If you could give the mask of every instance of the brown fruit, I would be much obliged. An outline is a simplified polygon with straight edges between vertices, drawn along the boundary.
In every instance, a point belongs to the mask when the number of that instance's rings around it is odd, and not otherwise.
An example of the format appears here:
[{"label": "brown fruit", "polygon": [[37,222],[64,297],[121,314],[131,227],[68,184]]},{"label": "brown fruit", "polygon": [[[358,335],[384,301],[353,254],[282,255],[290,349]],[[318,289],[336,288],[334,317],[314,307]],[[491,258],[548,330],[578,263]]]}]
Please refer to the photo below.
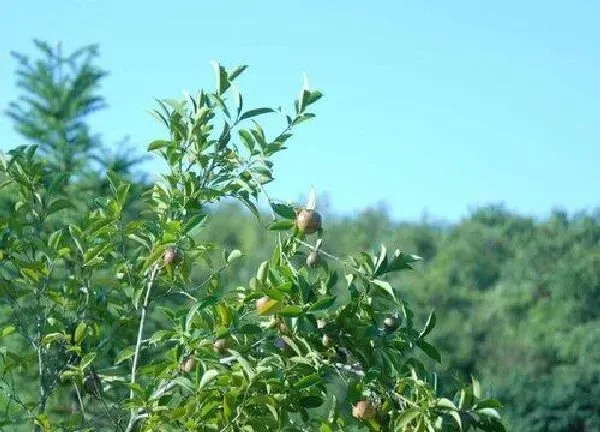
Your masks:
[{"label": "brown fruit", "polygon": [[368,420],[374,418],[376,413],[374,408],[372,404],[368,401],[364,400],[359,400],[354,406],[353,404],[352,413],[353,417],[359,419],[364,420]]},{"label": "brown fruit", "polygon": [[317,212],[313,210],[309,209],[304,209],[297,214],[296,220],[296,224],[299,230],[305,234],[312,234],[316,232],[321,228],[322,224],[321,215]]},{"label": "brown fruit", "polygon": [[287,343],[284,338],[279,337],[275,339],[274,344],[276,346],[281,350],[283,351],[284,350],[287,348]]},{"label": "brown fruit", "polygon": [[226,339],[217,339],[213,344],[213,351],[221,353],[224,352],[227,347],[228,344]]},{"label": "brown fruit", "polygon": [[166,249],[166,250],[163,257],[165,263],[169,265],[174,264],[175,264],[180,261],[181,255],[179,251],[176,248],[170,247]]},{"label": "brown fruit", "polygon": [[322,345],[325,347],[329,347],[331,344],[331,338],[326,334],[324,334],[322,338]]},{"label": "brown fruit", "polygon": [[285,334],[289,332],[289,329],[285,321],[280,321],[278,325],[279,331],[283,334]]},{"label": "brown fruit", "polygon": [[320,257],[317,251],[316,250],[312,250],[309,254],[306,259],[306,265],[313,268],[318,266],[320,262]]},{"label": "brown fruit", "polygon": [[193,356],[189,356],[182,362],[181,367],[182,371],[187,373],[194,369],[194,368],[196,364],[196,360]]},{"label": "brown fruit", "polygon": [[395,318],[391,317],[387,317],[384,321],[384,327],[385,331],[390,332],[392,332],[396,330],[398,326],[398,324]]},{"label": "brown fruit", "polygon": [[87,375],[84,381],[83,386],[86,393],[95,395],[99,396],[101,388],[101,381],[99,376],[96,373],[92,372]]}]

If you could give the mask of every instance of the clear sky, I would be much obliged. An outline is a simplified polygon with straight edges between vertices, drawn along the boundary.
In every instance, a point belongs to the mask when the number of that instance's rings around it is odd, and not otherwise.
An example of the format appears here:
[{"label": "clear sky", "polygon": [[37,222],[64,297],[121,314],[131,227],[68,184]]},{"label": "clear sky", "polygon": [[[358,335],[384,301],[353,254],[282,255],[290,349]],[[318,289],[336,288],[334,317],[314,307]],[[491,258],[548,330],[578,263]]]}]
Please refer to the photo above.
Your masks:
[{"label": "clear sky", "polygon": [[[416,219],[424,212],[453,221],[466,214],[471,206],[503,201],[509,209],[543,217],[555,206],[572,212],[600,205],[600,1],[580,1],[389,1],[234,1],[0,0],[0,106],[16,97],[14,67],[8,51],[32,52],[32,38],[62,42],[66,52],[88,43],[100,43],[100,65],[111,72],[102,89],[110,108],[90,118],[94,131],[102,133],[106,143],[114,143],[127,134],[142,151],[150,140],[162,137],[163,129],[144,111],[154,106],[153,98],[179,97],[182,91],[214,86],[211,58],[229,66],[245,63],[251,65],[240,82],[246,106],[281,105],[291,108],[306,72],[313,87],[321,89],[326,96],[315,106],[317,119],[304,125],[277,162],[271,194],[279,199],[295,199],[314,184],[319,192],[328,194],[331,211],[348,214],[383,200],[395,219]],[[0,118],[0,148],[5,149],[21,143],[6,118]]]}]

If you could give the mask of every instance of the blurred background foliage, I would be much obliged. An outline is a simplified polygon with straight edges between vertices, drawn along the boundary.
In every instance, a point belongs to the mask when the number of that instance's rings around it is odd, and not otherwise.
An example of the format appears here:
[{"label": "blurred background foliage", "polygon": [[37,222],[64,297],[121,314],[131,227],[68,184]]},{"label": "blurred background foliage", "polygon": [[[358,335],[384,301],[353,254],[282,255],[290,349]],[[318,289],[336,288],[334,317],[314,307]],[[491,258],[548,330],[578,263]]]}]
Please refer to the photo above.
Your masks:
[{"label": "blurred background foliage", "polygon": [[[450,383],[454,377],[445,376],[447,370],[458,370],[462,380],[475,375],[495,397],[502,401],[508,430],[537,432],[548,431],[600,431],[600,210],[571,214],[555,209],[546,219],[536,219],[510,212],[501,205],[488,205],[472,210],[467,217],[452,225],[424,218],[420,221],[404,222],[391,220],[383,205],[349,216],[334,216],[321,207],[324,218],[324,250],[337,256],[366,248],[375,251],[381,243],[423,256],[424,260],[414,271],[389,282],[400,287],[404,296],[423,314],[417,321],[424,322],[429,311],[435,309],[439,323],[431,337],[443,356],[442,366],[434,366]],[[106,72],[94,65],[96,47],[85,47],[67,58],[39,40],[40,59],[29,59],[17,53],[17,78],[24,96],[8,108],[7,113],[15,122],[15,127],[28,142],[39,144],[46,158],[67,174],[64,181],[67,192],[79,197],[82,208],[71,211],[70,217],[79,218],[88,197],[107,192],[103,173],[108,167],[133,182],[137,198],[149,186],[140,165],[143,157],[119,145],[120,151],[113,154],[89,128],[86,117],[104,106],[97,89]],[[247,285],[260,262],[269,256],[276,238],[240,206],[228,203],[213,209],[202,239],[242,251],[246,256],[222,276],[228,286]],[[11,190],[5,188],[0,191],[0,212],[9,217],[14,209]],[[1,345],[13,347],[24,342],[13,335],[0,339]],[[0,305],[0,327],[9,319],[9,309],[3,299]],[[193,271],[194,280],[201,281],[207,273],[200,262]],[[165,318],[159,311],[151,316],[154,328]],[[133,206],[128,218],[135,218],[137,209]],[[67,401],[55,401],[56,410]],[[291,197],[272,197],[285,200]]]}]

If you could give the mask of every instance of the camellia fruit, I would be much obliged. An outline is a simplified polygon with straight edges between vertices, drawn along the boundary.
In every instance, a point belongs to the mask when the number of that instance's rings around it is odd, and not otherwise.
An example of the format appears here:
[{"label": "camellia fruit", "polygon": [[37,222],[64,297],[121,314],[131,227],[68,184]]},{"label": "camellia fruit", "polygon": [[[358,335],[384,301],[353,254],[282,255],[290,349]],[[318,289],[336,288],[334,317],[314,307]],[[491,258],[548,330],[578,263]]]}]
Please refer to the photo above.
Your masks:
[{"label": "camellia fruit", "polygon": [[314,210],[310,209],[304,209],[297,214],[296,220],[296,224],[299,230],[305,234],[312,234],[320,230],[322,225],[321,215]]},{"label": "camellia fruit", "polygon": [[395,318],[391,317],[387,317],[384,321],[384,328],[386,332],[392,332],[396,330],[398,326],[397,320]]},{"label": "camellia fruit", "polygon": [[214,342],[213,347],[213,351],[218,352],[224,352],[227,347],[227,340],[225,339],[218,339]]},{"label": "camellia fruit", "polygon": [[317,251],[316,250],[312,250],[309,254],[306,259],[306,265],[312,268],[316,267],[319,265],[320,261],[320,256],[319,256]]},{"label": "camellia fruit", "polygon": [[287,348],[287,342],[281,337],[279,337],[275,339],[274,344],[276,346],[281,350],[283,351],[284,350]]},{"label": "camellia fruit", "polygon": [[176,248],[170,247],[166,249],[166,250],[163,257],[165,263],[169,265],[174,264],[175,264],[179,261],[181,257],[179,252]]},{"label": "camellia fruit", "polygon": [[285,321],[280,321],[278,325],[279,331],[283,334],[285,334],[289,332],[289,329]]},{"label": "camellia fruit", "polygon": [[181,370],[185,372],[189,372],[195,367],[196,363],[196,359],[192,356],[188,356],[182,363],[181,366]]},{"label": "camellia fruit", "polygon": [[101,381],[99,376],[95,372],[91,372],[91,373],[87,375],[84,381],[83,385],[85,390],[88,394],[92,394],[98,396],[99,396],[101,388]]},{"label": "camellia fruit", "polygon": [[359,400],[354,406],[353,404],[352,413],[353,417],[359,419],[363,420],[367,420],[371,419],[375,417],[375,409],[372,404],[368,401],[364,400]]}]

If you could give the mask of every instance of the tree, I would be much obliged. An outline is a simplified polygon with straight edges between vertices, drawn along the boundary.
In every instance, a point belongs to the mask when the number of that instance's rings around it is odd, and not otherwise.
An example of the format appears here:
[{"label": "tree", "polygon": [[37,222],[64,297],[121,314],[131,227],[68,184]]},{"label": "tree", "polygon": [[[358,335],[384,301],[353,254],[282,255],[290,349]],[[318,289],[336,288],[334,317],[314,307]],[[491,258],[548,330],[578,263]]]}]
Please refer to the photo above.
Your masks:
[{"label": "tree", "polygon": [[[272,200],[264,188],[273,180],[273,155],[284,149],[296,127],[315,116],[307,110],[323,96],[305,85],[295,103],[292,116],[267,107],[248,109],[234,82],[247,66],[228,70],[216,63],[216,90],[177,100],[159,101],[154,114],[168,129],[168,137],[151,142],[148,149],[166,160],[169,172],[143,193],[143,212],[130,214],[132,183],[112,172],[107,172],[108,194],[94,198],[92,207],[74,218],[63,218],[71,198],[56,184],[57,168],[68,166],[65,160],[40,159],[36,146],[15,148],[1,165],[8,186],[15,189],[18,204],[14,213],[2,219],[2,298],[13,312],[1,333],[19,348],[3,350],[2,388],[7,407],[5,424],[36,423],[38,430],[217,430],[221,431],[286,430],[503,430],[498,414],[499,402],[483,396],[477,381],[463,387],[452,401],[442,396],[421,359],[423,354],[439,361],[440,355],[428,338],[436,323],[434,312],[420,329],[408,304],[388,281],[388,275],[411,269],[419,257],[381,247],[375,255],[362,252],[343,259],[324,250],[322,221],[313,194],[305,206]],[[244,204],[260,221],[259,198],[267,199],[272,219],[267,228],[274,233],[272,252],[262,259],[253,277],[243,286],[229,286],[226,275],[233,264],[250,252],[198,241],[213,203],[232,198]],[[267,114],[283,116],[282,130],[271,138],[256,119]],[[25,388],[35,375],[39,392],[34,399],[13,384],[15,379]],[[67,416],[55,410],[71,394],[74,398]],[[198,281],[193,274],[200,262],[208,269],[208,278]],[[72,158],[68,163],[71,170],[80,159]]]}]

